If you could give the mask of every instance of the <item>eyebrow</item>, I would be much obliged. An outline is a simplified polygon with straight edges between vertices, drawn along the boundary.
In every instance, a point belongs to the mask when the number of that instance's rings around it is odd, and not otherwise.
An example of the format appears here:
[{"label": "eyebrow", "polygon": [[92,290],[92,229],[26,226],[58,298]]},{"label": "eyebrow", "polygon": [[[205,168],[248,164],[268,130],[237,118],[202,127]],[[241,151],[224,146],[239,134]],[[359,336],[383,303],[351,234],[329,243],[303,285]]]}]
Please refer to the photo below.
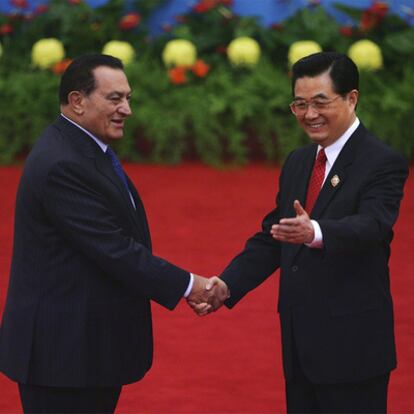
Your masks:
[{"label": "eyebrow", "polygon": [[[328,95],[327,97],[324,93],[320,93],[316,95],[315,94],[312,98],[311,96],[311,99],[317,99],[319,98],[328,99]],[[298,96],[296,97],[294,97],[294,101],[301,100],[306,100],[305,98]]]},{"label": "eyebrow", "polygon": [[116,96],[119,97],[126,96],[130,96],[132,94],[132,90],[128,91],[130,92],[125,93],[118,91],[113,91],[107,94],[106,97],[112,97]]}]

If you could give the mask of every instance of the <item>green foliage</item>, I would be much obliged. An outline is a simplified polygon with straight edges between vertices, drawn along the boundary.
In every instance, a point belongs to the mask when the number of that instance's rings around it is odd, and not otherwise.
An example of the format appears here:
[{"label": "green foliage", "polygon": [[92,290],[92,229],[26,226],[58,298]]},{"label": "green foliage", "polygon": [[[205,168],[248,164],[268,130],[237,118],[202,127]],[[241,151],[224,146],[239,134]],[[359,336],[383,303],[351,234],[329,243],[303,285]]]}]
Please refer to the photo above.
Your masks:
[{"label": "green foliage", "polygon": [[[352,42],[366,37],[379,44],[383,52],[385,69],[377,72],[362,72],[358,113],[362,121],[382,139],[408,157],[412,156],[414,144],[414,45],[414,30],[396,16],[386,15],[369,30],[362,31],[359,23],[344,34],[338,24],[320,7],[306,8],[283,23],[270,28],[261,27],[254,18],[244,18],[234,15],[230,8],[220,4],[203,13],[191,12],[181,18],[181,23],[155,39],[149,39],[146,23],[148,15],[164,0],[136,0],[134,4],[143,19],[134,30],[123,31],[119,29],[119,21],[124,14],[124,1],[111,0],[105,5],[93,10],[84,3],[72,4],[66,0],[51,0],[48,11],[29,22],[22,18],[13,20],[13,33],[1,37],[4,52],[0,60],[0,109],[2,116],[0,127],[0,163],[9,163],[28,151],[39,134],[57,116],[59,76],[50,70],[39,70],[31,67],[30,56],[32,44],[43,37],[58,37],[64,44],[68,59],[87,52],[99,52],[108,40],[128,40],[137,50],[137,60],[125,68],[133,91],[131,105],[133,114],[127,122],[124,138],[117,146],[121,158],[132,160],[179,163],[183,158],[196,157],[213,166],[225,162],[244,163],[255,157],[281,161],[288,153],[308,141],[288,107],[292,97],[287,56],[289,45],[298,40],[315,40],[326,50],[335,50],[346,53]],[[165,42],[174,37],[186,38],[196,45],[199,57],[211,66],[208,75],[199,77],[187,70],[187,83],[173,84],[160,58]],[[234,68],[228,61],[224,51],[227,44],[237,36],[251,36],[261,44],[262,56],[257,66],[250,69]],[[364,11],[341,8],[360,22]],[[0,16],[0,26],[9,22],[8,16]]]}]

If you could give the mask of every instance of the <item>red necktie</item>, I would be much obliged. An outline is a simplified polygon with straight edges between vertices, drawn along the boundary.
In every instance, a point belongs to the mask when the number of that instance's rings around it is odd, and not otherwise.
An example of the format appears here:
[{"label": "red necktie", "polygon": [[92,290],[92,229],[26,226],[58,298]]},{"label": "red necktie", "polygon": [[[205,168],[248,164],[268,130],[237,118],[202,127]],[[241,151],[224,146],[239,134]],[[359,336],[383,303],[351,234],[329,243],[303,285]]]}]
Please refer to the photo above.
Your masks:
[{"label": "red necktie", "polygon": [[326,156],[324,149],[321,149],[318,154],[314,165],[311,177],[309,183],[306,201],[305,209],[309,215],[312,210],[316,200],[318,196],[323,182],[325,174]]}]

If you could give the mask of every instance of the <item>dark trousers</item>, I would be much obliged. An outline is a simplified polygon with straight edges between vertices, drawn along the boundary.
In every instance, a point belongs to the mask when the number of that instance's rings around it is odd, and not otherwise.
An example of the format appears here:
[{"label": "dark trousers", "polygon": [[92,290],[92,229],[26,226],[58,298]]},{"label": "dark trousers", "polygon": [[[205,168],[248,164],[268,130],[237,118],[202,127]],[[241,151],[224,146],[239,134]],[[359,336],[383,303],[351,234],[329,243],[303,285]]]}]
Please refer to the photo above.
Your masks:
[{"label": "dark trousers", "polygon": [[98,414],[110,414],[114,413],[121,391],[122,386],[116,387],[66,388],[58,387],[48,387],[25,384],[19,384],[19,390],[24,414],[87,414],[91,413]]},{"label": "dark trousers", "polygon": [[286,390],[287,412],[292,414],[319,413],[345,413],[349,414],[353,413],[364,414],[385,414],[387,410],[387,391],[389,380],[389,373],[367,380],[353,383],[333,384],[317,384],[310,382],[301,368],[296,354],[293,361],[294,369],[294,377],[290,380],[286,382]]}]

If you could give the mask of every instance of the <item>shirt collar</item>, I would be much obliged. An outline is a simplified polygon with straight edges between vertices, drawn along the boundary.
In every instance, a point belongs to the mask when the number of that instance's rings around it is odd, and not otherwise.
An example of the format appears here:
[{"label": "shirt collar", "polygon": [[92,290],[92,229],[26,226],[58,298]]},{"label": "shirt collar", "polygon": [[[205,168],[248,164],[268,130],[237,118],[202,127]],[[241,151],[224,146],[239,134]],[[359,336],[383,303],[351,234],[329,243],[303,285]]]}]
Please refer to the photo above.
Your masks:
[{"label": "shirt collar", "polygon": [[71,123],[76,126],[84,132],[96,142],[97,144],[102,150],[105,153],[107,149],[108,145],[107,145],[101,141],[87,130],[61,113],[61,116]]},{"label": "shirt collar", "polygon": [[[334,165],[333,164],[344,146],[354,132],[358,127],[360,123],[359,119],[356,116],[356,118],[349,128],[345,131],[343,135],[332,144],[326,147],[325,148],[325,153],[328,161],[330,165]],[[318,145],[318,154],[322,147]]]}]

